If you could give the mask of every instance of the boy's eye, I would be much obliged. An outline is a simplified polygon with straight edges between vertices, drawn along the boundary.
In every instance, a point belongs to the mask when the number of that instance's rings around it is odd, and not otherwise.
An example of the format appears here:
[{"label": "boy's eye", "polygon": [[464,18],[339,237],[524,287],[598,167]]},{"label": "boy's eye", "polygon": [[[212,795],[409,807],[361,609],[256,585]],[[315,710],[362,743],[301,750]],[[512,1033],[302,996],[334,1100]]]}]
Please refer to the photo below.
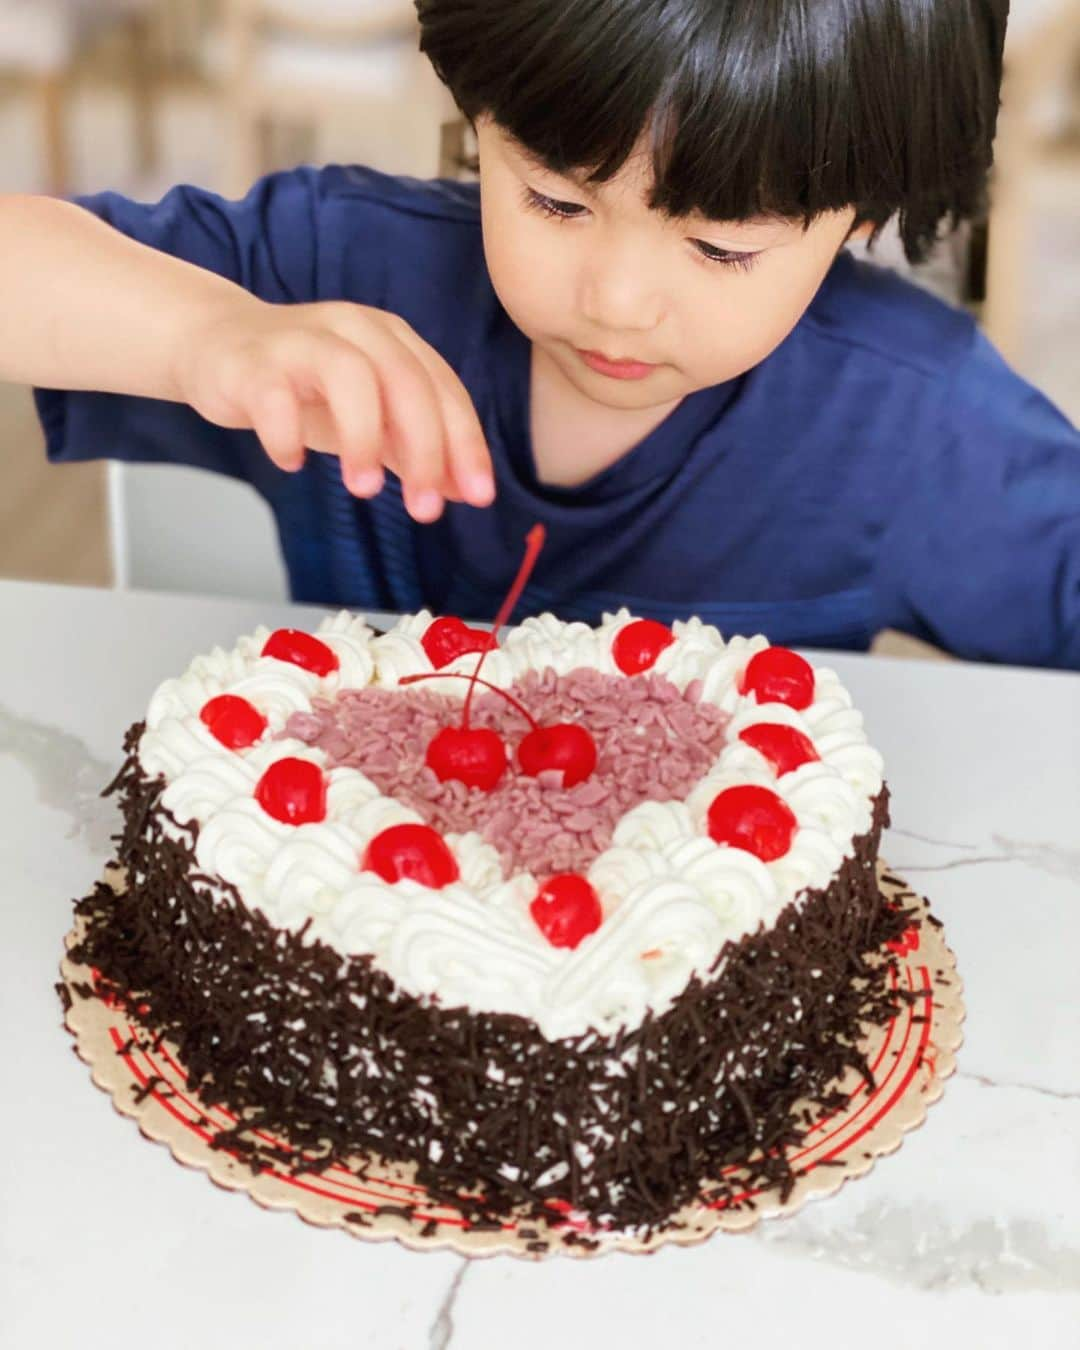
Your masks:
[{"label": "boy's eye", "polygon": [[709,261],[732,267],[748,270],[753,266],[756,259],[760,256],[758,252],[744,252],[722,249],[701,240],[695,239],[691,241],[702,257]]},{"label": "boy's eye", "polygon": [[527,186],[525,192],[526,204],[532,209],[538,210],[545,215],[562,219],[568,219],[577,217],[587,213],[587,208],[578,203],[564,201],[546,196]]}]

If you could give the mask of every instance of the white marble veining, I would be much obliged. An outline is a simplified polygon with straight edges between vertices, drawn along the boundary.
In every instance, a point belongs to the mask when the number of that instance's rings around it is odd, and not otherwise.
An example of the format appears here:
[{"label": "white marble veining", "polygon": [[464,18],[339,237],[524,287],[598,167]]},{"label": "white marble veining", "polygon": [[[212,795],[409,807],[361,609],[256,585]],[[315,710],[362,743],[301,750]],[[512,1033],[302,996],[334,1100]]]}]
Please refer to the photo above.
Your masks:
[{"label": "white marble veining", "polygon": [[0,1128],[0,1346],[77,1343],[88,1350],[152,1339],[158,1350],[191,1346],[196,1326],[204,1343],[255,1346],[476,1348],[590,1345],[712,1347],[738,1335],[764,1345],[909,1347],[932,1336],[992,1350],[1020,1343],[1080,1350],[1080,676],[819,654],[848,684],[887,763],[895,816],[886,856],[930,897],[958,957],[969,1009],[958,1072],[926,1123],[866,1177],[793,1216],[698,1248],[586,1262],[476,1262],[351,1241],[223,1193],[135,1135],[71,1053],[52,986],[72,898],[86,891],[108,856],[116,811],[97,794],[118,766],[120,740],[156,685],[201,650],[262,623],[303,621],[299,608],[0,583],[0,943],[6,956],[0,1015],[8,1077]]}]

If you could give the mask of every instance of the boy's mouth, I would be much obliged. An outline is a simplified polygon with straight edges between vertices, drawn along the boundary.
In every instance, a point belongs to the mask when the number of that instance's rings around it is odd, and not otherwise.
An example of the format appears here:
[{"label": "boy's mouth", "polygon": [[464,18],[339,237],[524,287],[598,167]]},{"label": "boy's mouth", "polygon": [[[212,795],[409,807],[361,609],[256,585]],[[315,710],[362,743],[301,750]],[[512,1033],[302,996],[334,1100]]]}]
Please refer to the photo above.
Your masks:
[{"label": "boy's mouth", "polygon": [[575,349],[581,360],[592,370],[607,377],[622,380],[642,380],[658,367],[654,364],[627,358],[613,358],[598,352]]}]

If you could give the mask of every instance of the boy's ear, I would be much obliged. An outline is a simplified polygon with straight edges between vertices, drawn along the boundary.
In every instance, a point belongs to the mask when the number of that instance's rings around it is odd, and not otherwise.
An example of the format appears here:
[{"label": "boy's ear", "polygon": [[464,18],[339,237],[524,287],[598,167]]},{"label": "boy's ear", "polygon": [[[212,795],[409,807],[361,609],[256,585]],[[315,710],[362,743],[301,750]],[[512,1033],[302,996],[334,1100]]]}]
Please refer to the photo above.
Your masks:
[{"label": "boy's ear", "polygon": [[847,237],[847,242],[855,240],[863,241],[869,238],[876,228],[874,222],[870,221],[865,221],[854,226]]}]

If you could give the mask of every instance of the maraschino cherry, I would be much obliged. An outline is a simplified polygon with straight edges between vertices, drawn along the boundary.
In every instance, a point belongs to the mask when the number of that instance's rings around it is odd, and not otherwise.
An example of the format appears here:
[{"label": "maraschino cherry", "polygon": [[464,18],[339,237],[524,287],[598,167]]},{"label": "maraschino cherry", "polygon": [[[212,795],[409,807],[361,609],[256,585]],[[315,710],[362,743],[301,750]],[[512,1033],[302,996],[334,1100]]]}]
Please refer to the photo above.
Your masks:
[{"label": "maraschino cherry", "polygon": [[329,646],[313,635],[300,630],[278,629],[267,638],[261,654],[296,665],[322,678],[339,669],[339,659]]},{"label": "maraschino cherry", "polygon": [[708,833],[715,842],[742,849],[753,854],[764,862],[771,862],[788,852],[797,827],[797,819],[787,804],[774,792],[758,785],[746,784],[731,787],[719,793],[708,809]]},{"label": "maraschino cherry", "polygon": [[562,873],[551,877],[541,886],[530,906],[530,914],[551,945],[562,948],[576,948],[583,939],[600,927],[603,915],[599,899],[592,885],[581,875],[574,873]]},{"label": "maraschino cherry", "polygon": [[491,729],[469,727],[467,710],[463,726],[443,728],[433,737],[426,750],[426,762],[441,782],[454,780],[486,792],[494,789],[507,768],[508,759],[505,747],[497,732]]},{"label": "maraschino cherry", "polygon": [[475,676],[457,672],[449,672],[443,674],[423,673],[401,677],[399,684],[407,685],[434,678],[446,679],[453,678],[465,679],[502,697],[530,724],[531,730],[519,744],[517,754],[519,764],[523,772],[532,777],[551,770],[562,772],[564,789],[586,780],[595,769],[597,758],[596,744],[589,732],[578,723],[561,723],[546,727],[540,725],[520,702],[507,691]]},{"label": "maraschino cherry", "polygon": [[321,767],[311,761],[294,757],[285,757],[270,765],[260,779],[255,789],[255,797],[268,815],[286,824],[297,825],[322,821],[326,815],[326,782]]},{"label": "maraschino cherry", "polygon": [[216,739],[227,748],[236,750],[248,748],[261,738],[267,728],[267,719],[247,700],[236,695],[225,694],[209,699],[200,712],[200,719]]},{"label": "maraschino cherry", "polygon": [[421,824],[404,823],[384,829],[370,841],[363,857],[362,866],[364,870],[372,870],[390,884],[402,879],[408,879],[434,889],[439,889],[457,880],[460,874],[456,860],[442,836],[431,827]]},{"label": "maraschino cherry", "polygon": [[755,693],[759,703],[781,702],[799,711],[807,708],[814,699],[814,672],[810,664],[796,653],[784,647],[770,646],[755,654],[751,659],[743,673],[740,689],[743,694]]},{"label": "maraschino cherry", "polygon": [[662,652],[675,641],[674,635],[668,627],[654,620],[640,619],[629,623],[618,632],[612,644],[613,660],[620,671],[628,675],[634,675],[652,667]]},{"label": "maraschino cherry", "polygon": [[484,652],[497,641],[495,634],[469,627],[458,617],[447,616],[434,619],[425,631],[421,639],[421,644],[435,669],[442,669],[461,655]]},{"label": "maraschino cherry", "polygon": [[782,776],[809,762],[818,761],[820,757],[812,741],[798,729],[785,724],[759,723],[745,728],[739,734],[739,738],[760,753],[774,765],[778,776]]},{"label": "maraschino cherry", "polygon": [[578,723],[560,723],[546,727],[534,724],[533,728],[520,743],[516,754],[522,771],[533,778],[546,771],[561,771],[563,776],[563,788],[569,788],[589,778],[595,769],[597,761],[597,749],[594,739],[584,726]]}]

